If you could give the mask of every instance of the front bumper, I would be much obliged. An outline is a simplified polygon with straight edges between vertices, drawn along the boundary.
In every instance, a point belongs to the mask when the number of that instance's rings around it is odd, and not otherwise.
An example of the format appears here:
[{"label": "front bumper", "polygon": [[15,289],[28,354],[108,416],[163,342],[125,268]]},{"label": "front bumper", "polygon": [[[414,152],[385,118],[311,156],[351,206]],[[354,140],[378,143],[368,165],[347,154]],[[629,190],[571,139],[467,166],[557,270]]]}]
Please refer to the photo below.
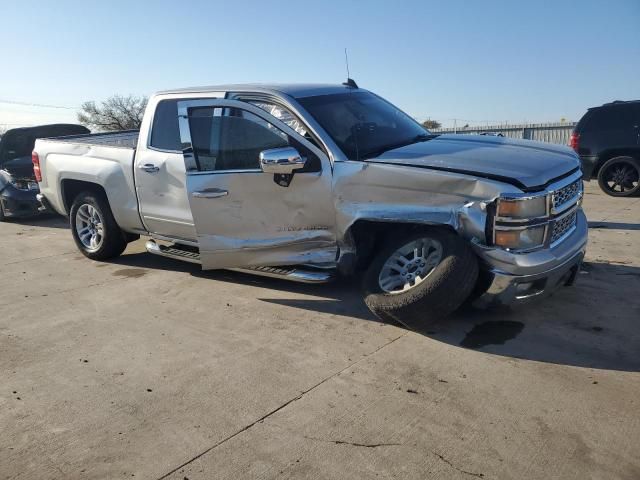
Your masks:
[{"label": "front bumper", "polygon": [[476,247],[476,251],[482,260],[485,267],[483,273],[487,278],[488,289],[474,302],[474,306],[483,307],[494,305],[520,304],[548,295],[562,286],[573,284],[577,275],[586,250],[588,230],[587,222],[583,211],[579,208],[576,228],[567,238],[554,248],[526,254],[514,254],[501,250]]},{"label": "front bumper", "polygon": [[9,184],[0,192],[0,201],[2,204],[3,210],[6,217],[27,217],[34,216],[40,213],[41,204],[36,197],[39,192],[36,190],[20,190]]}]

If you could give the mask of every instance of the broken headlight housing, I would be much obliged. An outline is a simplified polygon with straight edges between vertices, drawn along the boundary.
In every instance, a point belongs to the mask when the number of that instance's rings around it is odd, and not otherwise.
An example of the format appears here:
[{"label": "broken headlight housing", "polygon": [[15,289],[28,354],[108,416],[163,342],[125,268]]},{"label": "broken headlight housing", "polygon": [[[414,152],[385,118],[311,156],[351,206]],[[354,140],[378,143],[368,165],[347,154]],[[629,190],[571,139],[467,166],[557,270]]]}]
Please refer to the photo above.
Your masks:
[{"label": "broken headlight housing", "polygon": [[25,191],[38,190],[38,185],[36,181],[32,179],[19,178],[15,178],[11,177],[9,180],[10,184],[14,186],[17,189]]}]

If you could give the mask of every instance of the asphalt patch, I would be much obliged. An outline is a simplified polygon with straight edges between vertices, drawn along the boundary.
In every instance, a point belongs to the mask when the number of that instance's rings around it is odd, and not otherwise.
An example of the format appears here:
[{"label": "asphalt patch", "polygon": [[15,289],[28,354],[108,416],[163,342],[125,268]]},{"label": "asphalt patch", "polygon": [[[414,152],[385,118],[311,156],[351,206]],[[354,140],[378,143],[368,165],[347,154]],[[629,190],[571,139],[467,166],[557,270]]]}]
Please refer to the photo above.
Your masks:
[{"label": "asphalt patch", "polygon": [[520,334],[524,327],[523,323],[515,321],[488,321],[477,325],[470,331],[466,334],[465,338],[461,341],[460,345],[467,348],[474,349],[481,348],[488,345],[502,345]]}]

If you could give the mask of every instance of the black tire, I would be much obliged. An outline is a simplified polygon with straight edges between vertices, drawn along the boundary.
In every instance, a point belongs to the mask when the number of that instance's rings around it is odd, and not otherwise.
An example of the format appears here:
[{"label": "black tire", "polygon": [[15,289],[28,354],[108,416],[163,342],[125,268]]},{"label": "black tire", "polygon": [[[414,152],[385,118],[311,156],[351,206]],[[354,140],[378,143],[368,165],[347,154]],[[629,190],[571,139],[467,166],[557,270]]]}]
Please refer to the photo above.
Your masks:
[{"label": "black tire", "polygon": [[[389,238],[378,255],[374,259],[365,274],[363,283],[365,303],[376,316],[385,321],[396,321],[412,329],[419,330],[433,322],[444,318],[460,307],[474,289],[478,276],[478,260],[464,240],[454,233],[443,229],[429,229],[407,235],[398,234]],[[380,285],[379,277],[385,262],[403,246],[421,238],[429,238],[441,243],[442,249],[441,260],[421,282],[404,292],[390,293],[384,291]]]},{"label": "black tire", "polygon": [[626,197],[637,196],[640,192],[640,161],[631,157],[625,156],[611,158],[603,164],[598,173],[598,183],[600,187],[606,194],[616,197]]},{"label": "black tire", "polygon": [[[97,192],[86,191],[81,193],[75,197],[71,209],[69,218],[71,231],[75,242],[79,250],[88,258],[99,261],[114,258],[120,255],[125,249],[127,245],[125,234],[119,227],[114,218],[107,200],[103,195]],[[101,242],[97,249],[92,249],[86,246],[80,238],[76,224],[79,209],[87,205],[92,207],[97,210],[102,220],[101,224],[102,230]]]},{"label": "black tire", "polygon": [[0,222],[2,222],[6,221],[7,218],[4,213],[4,207],[2,206],[2,202],[0,202]]}]

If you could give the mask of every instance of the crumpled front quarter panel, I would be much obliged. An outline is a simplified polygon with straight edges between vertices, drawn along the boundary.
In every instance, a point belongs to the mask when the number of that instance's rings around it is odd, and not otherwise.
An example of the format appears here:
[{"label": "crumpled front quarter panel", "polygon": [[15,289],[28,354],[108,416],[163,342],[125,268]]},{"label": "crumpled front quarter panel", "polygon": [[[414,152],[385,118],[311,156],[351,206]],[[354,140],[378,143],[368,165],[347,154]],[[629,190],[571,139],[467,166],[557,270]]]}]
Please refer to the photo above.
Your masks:
[{"label": "crumpled front quarter panel", "polygon": [[341,250],[347,252],[353,250],[349,233],[350,227],[358,220],[450,226],[465,238],[485,243],[486,206],[500,194],[508,191],[519,192],[517,188],[503,183],[471,176],[405,166],[351,161],[334,163],[334,192],[337,232]]}]

